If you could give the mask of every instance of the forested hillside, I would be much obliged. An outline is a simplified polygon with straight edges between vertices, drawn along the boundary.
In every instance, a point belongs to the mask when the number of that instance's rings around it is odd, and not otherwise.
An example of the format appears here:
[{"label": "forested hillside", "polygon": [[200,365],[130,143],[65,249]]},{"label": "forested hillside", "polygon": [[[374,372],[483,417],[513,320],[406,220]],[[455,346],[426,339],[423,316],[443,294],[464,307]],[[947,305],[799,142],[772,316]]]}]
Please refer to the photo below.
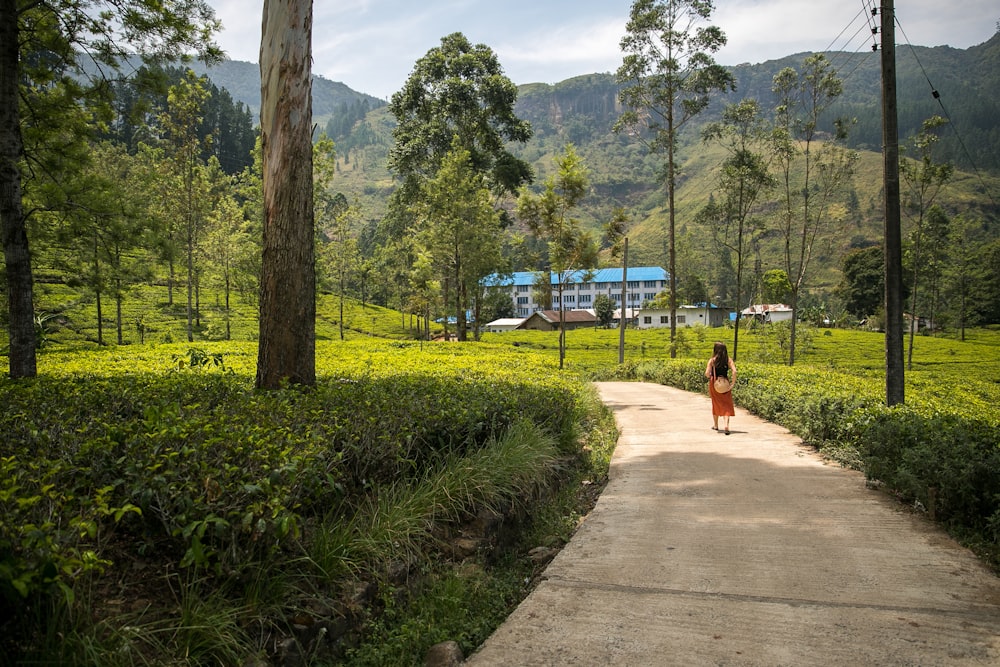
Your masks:
[{"label": "forested hillside", "polygon": [[[260,102],[260,76],[259,67],[256,63],[228,60],[208,67],[201,63],[191,63],[190,66],[198,75],[205,74],[217,85],[228,90],[234,99],[245,104],[251,111],[255,118],[259,118]],[[384,101],[370,95],[355,91],[342,83],[333,81],[315,74],[312,88],[314,122],[323,127],[330,118],[355,104],[362,103],[373,109],[385,105]]]},{"label": "forested hillside", "polygon": [[[615,77],[610,74],[587,74],[553,85],[533,84],[519,87],[517,114],[531,122],[535,136],[525,145],[513,149],[534,166],[537,184],[554,170],[554,158],[568,141],[574,143],[590,172],[591,192],[579,214],[593,230],[609,220],[615,206],[624,206],[631,218],[632,264],[664,264],[663,224],[666,196],[661,177],[662,157],[650,155],[640,143],[612,132],[620,113]],[[971,49],[902,47],[897,51],[901,145],[905,148],[924,120],[936,114],[948,118],[935,151],[935,159],[958,167],[954,177],[943,189],[937,201],[950,216],[961,212],[980,221],[984,238],[995,238],[1000,231],[1000,99],[997,84],[1000,68],[1000,35]],[[880,73],[878,53],[826,53],[844,86],[843,94],[824,117],[825,129],[831,129],[835,117],[853,118],[846,145],[859,151],[857,173],[836,211],[839,221],[836,234],[818,245],[811,288],[828,294],[839,284],[841,259],[852,249],[878,244],[882,235]],[[680,156],[682,166],[677,195],[680,262],[677,272],[698,271],[703,281],[713,279],[705,267],[715,263],[711,234],[694,219],[716,189],[716,172],[724,156],[720,148],[701,142],[701,128],[718,118],[723,107],[746,97],[756,98],[767,112],[776,104],[771,88],[774,75],[785,67],[800,68],[808,54],[797,54],[778,60],[732,67],[737,90],[715,100],[707,113],[685,128]],[[391,143],[392,118],[381,108],[357,123],[351,133],[333,137],[339,146],[350,146],[341,156],[334,187],[359,205],[371,229],[382,216],[394,182],[383,164]],[[766,269],[775,267],[778,238],[765,233],[755,261]]]},{"label": "forested hillside", "polygon": [[[120,93],[113,122],[98,137],[111,143],[93,146],[73,164],[60,152],[59,188],[51,186],[44,171],[25,182],[29,199],[40,202],[31,221],[35,276],[49,283],[70,285],[78,296],[39,304],[43,318],[89,304],[117,311],[117,329],[145,326],[123,320],[120,308],[144,285],[155,285],[165,293],[164,309],[187,317],[189,338],[203,330],[201,288],[224,294],[225,309],[255,306],[260,256],[260,178],[249,154],[259,93],[258,66],[230,61],[206,70],[211,80],[202,114],[183,120],[177,98],[171,102],[164,89],[140,99]],[[923,230],[920,214],[908,208],[903,220],[907,270],[920,269],[921,294],[940,314],[947,304],[973,302],[972,322],[1000,322],[1000,49],[1000,36],[967,50],[913,47],[899,50],[899,112],[902,147],[915,157],[912,138],[934,114],[945,116],[932,159],[957,166],[933,201],[940,209]],[[316,146],[320,290],[407,311],[414,304],[412,289],[421,269],[404,240],[412,230],[390,222],[386,214],[399,182],[386,167],[396,121],[385,102],[316,77],[314,84],[317,135],[324,131],[334,142],[335,156]],[[532,125],[533,137],[509,150],[533,167],[535,191],[553,171],[567,144],[573,144],[588,173],[589,189],[572,215],[597,237],[619,208],[627,217],[631,265],[666,265],[666,201],[662,155],[652,155],[638,138],[613,131],[622,111],[614,75],[586,74],[555,84],[520,85],[514,112]],[[846,146],[857,151],[853,177],[827,205],[829,222],[810,245],[811,261],[803,286],[803,307],[840,313],[849,304],[873,304],[858,294],[864,288],[878,292],[879,271],[871,271],[882,236],[882,157],[880,152],[879,61],[874,53],[826,53],[844,91],[822,119],[820,140],[830,136],[835,116],[851,117]],[[735,304],[734,260],[702,213],[719,195],[718,175],[727,153],[723,146],[701,140],[704,126],[719,119],[724,108],[748,97],[758,100],[763,116],[771,117],[776,103],[770,83],[781,68],[801,69],[808,53],[732,69],[737,90],[717,99],[680,134],[676,199],[677,269],[681,300]],[[770,191],[754,210],[754,236],[740,283],[743,299],[781,299],[780,293],[764,292],[766,274],[782,268],[784,239],[778,227],[780,192]],[[506,260],[509,270],[537,269],[543,244],[531,239],[508,197],[495,202],[508,212]],[[177,92],[195,95],[197,87],[175,70],[168,72]],[[874,313],[872,305],[859,305],[851,313],[860,320]],[[603,244],[602,262],[615,266],[618,262]],[[922,238],[925,253],[914,262],[916,242]],[[843,284],[845,261],[853,284]],[[221,169],[212,168],[211,155],[220,159]]]}]

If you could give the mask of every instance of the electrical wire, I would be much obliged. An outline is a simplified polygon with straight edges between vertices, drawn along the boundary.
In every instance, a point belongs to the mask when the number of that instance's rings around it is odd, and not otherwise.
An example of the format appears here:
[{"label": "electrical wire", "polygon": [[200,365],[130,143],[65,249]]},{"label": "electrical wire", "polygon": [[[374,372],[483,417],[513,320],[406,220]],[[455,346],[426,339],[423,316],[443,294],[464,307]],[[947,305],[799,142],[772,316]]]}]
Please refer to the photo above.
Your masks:
[{"label": "electrical wire", "polygon": [[[873,16],[877,15],[877,11],[873,6],[872,0],[862,0],[862,6],[859,12],[840,33],[841,37],[860,17],[864,17],[864,21],[844,47],[840,50],[839,55],[844,55],[844,60],[840,63],[835,56],[831,58],[831,65],[838,76],[843,82],[851,80],[858,70],[868,63],[873,52],[877,51],[877,42],[868,50],[866,35],[859,46],[852,48],[855,40],[866,31],[871,34],[874,40],[878,30],[874,23]],[[855,57],[861,52],[862,44],[865,48],[867,55],[859,59]],[[844,71],[848,65],[854,65],[846,74]]]},{"label": "electrical wire", "polygon": [[905,32],[897,16],[894,21],[904,39],[920,69],[930,89],[932,97],[937,101],[943,115],[948,121],[948,125],[954,132],[964,155],[970,164],[984,191],[995,208],[998,204],[986,184],[982,174],[970,153],[959,129],[952,119],[950,114],[946,108],[939,92],[932,82],[916,51]]}]

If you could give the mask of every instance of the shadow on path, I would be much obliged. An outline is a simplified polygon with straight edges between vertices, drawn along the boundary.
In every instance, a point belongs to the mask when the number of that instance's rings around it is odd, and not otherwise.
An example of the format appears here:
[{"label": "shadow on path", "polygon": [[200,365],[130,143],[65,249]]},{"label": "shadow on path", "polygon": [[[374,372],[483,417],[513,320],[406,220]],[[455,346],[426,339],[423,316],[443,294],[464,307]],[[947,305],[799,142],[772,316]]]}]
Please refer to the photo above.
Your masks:
[{"label": "shadow on path", "polygon": [[610,480],[596,506],[569,543],[545,570],[543,581],[467,663],[476,666],[503,665],[1000,665],[1000,581],[938,528],[865,486],[863,475],[827,463],[788,431],[738,410],[728,437],[712,429],[708,397],[645,383],[597,383],[603,399],[614,411],[622,434],[611,463]]}]

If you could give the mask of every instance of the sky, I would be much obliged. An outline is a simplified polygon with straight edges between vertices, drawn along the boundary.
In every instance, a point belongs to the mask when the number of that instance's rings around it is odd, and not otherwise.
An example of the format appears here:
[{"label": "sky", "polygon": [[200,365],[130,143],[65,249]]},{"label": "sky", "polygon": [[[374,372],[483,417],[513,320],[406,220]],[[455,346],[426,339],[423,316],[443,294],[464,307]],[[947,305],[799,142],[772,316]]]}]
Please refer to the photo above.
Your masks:
[{"label": "sky", "polygon": [[[439,44],[442,37],[460,31],[474,44],[484,43],[494,51],[506,75],[517,85],[539,82],[553,84],[581,74],[614,72],[622,62],[621,42],[632,0],[314,0],[313,73],[384,100],[403,87],[417,60]],[[719,64],[757,63],[811,50],[872,51],[869,7],[881,4],[878,0],[717,0],[710,21],[727,34],[728,44],[714,55]],[[897,23],[896,45],[971,47],[991,39],[1000,21],[1000,7],[995,0],[895,0]],[[207,0],[224,26],[216,41],[232,59],[258,63],[263,0]]]}]

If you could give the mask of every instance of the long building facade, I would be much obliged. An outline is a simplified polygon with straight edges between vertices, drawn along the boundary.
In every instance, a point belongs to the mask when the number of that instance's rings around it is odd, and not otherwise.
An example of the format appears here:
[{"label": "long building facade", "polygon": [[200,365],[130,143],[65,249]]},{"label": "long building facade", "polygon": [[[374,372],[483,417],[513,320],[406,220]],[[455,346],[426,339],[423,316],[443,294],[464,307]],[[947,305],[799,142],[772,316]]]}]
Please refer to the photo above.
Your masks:
[{"label": "long building facade", "polygon": [[[571,274],[563,290],[562,305],[558,294],[559,274],[552,273],[550,277],[551,291],[551,309],[559,309],[561,305],[565,310],[592,309],[594,298],[599,294],[607,294],[617,307],[621,307],[623,270],[619,268],[607,268],[590,272],[576,271]],[[536,282],[538,274],[534,272],[516,272],[509,276],[490,276],[483,282],[492,289],[509,291],[517,318],[526,318],[538,311],[550,308],[547,304],[536,303]],[[630,267],[627,272],[626,297],[625,308],[638,309],[645,303],[654,299],[659,293],[668,288],[669,274],[661,267]]]}]

